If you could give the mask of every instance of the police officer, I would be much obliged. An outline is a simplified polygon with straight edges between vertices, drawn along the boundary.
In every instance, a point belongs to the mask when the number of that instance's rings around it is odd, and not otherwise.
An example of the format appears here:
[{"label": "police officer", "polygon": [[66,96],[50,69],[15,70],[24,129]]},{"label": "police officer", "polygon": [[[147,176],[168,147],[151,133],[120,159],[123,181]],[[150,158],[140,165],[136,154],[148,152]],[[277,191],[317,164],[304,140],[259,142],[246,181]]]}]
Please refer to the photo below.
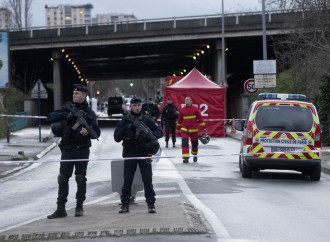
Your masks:
[{"label": "police officer", "polygon": [[[56,212],[46,217],[50,219],[58,218],[67,216],[65,205],[69,191],[69,180],[75,167],[75,178],[77,185],[76,197],[77,201],[75,211],[75,217],[83,216],[83,203],[86,198],[86,176],[88,161],[80,161],[76,159],[88,159],[91,145],[91,134],[93,134],[93,138],[98,138],[101,132],[98,126],[95,113],[89,108],[86,99],[88,90],[85,86],[78,84],[73,84],[73,102],[68,102],[60,109],[53,112],[48,115],[47,120],[49,123],[56,124],[60,123],[62,130],[54,130],[52,132],[61,133],[62,138],[59,146],[61,150],[61,160],[68,160],[72,159],[77,160],[72,162],[60,162],[60,173],[58,176],[58,182],[59,186],[58,190],[57,207]],[[83,119],[87,121],[88,127],[85,127],[77,123],[77,114],[81,115]],[[57,124],[52,127],[59,128]]]},{"label": "police officer", "polygon": [[171,129],[172,135],[172,139],[173,147],[175,147],[176,139],[176,122],[179,114],[178,109],[172,102],[172,98],[168,96],[167,100],[167,104],[164,108],[161,115],[161,123],[162,127],[163,127],[165,123],[166,137],[165,139],[166,143],[166,148],[168,148],[168,144],[170,131]]},{"label": "police officer", "polygon": [[[130,106],[131,110],[117,125],[115,129],[114,136],[115,141],[119,142],[123,141],[123,157],[147,157],[153,148],[152,153],[156,153],[153,147],[158,144],[157,151],[159,147],[157,139],[161,138],[163,134],[162,130],[153,119],[145,115],[142,115],[141,108],[142,110],[142,100],[138,97],[134,96],[131,100]],[[156,211],[154,204],[156,200],[152,182],[152,170],[151,161],[144,159],[138,160],[124,160],[124,183],[122,187],[122,192],[121,199],[122,205],[118,213],[128,213],[131,194],[131,188],[135,172],[138,164],[140,169],[144,186],[145,195],[149,213],[155,213]],[[150,130],[154,139],[157,143],[149,141],[142,132],[138,132],[138,128],[136,125],[136,121],[144,123]]]},{"label": "police officer", "polygon": [[144,115],[148,115],[150,117],[154,120],[157,121],[157,120],[160,116],[160,111],[158,107],[154,102],[153,98],[150,97],[148,101],[148,103],[143,104],[142,110],[142,114]]}]

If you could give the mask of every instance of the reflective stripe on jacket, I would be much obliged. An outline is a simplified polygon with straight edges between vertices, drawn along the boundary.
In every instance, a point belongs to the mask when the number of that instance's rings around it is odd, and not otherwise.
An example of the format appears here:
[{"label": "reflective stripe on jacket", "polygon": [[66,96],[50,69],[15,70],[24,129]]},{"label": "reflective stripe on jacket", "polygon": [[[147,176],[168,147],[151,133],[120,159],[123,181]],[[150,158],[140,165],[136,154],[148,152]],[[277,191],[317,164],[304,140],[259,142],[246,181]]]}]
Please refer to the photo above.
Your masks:
[{"label": "reflective stripe on jacket", "polygon": [[204,127],[205,125],[199,109],[193,105],[189,106],[186,106],[181,109],[179,115],[176,129],[188,133],[196,133],[198,132],[200,127]]}]

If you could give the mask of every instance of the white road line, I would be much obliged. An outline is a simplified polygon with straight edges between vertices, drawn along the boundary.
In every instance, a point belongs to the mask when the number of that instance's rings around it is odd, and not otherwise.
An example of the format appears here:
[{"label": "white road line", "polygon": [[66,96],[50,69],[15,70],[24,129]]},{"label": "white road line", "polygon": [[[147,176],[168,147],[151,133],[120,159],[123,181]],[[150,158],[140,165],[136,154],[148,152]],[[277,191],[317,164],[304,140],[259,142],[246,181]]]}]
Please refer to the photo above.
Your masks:
[{"label": "white road line", "polygon": [[[162,166],[167,168],[166,176],[167,175],[168,175],[172,178],[176,178],[177,181],[183,193],[194,206],[200,210],[201,210],[205,217],[208,221],[212,227],[216,235],[219,242],[224,240],[222,239],[229,239],[231,238],[229,233],[213,211],[206,206],[194,195],[185,181],[171,161],[167,158],[166,158],[161,161]],[[155,172],[158,176],[161,171],[157,170],[157,166],[158,165],[156,165],[154,174]],[[162,153],[162,157],[163,155],[165,156],[166,155]],[[169,171],[172,174],[168,174]],[[161,168],[162,167],[158,167],[160,170]],[[160,175],[164,176],[164,174]]]}]

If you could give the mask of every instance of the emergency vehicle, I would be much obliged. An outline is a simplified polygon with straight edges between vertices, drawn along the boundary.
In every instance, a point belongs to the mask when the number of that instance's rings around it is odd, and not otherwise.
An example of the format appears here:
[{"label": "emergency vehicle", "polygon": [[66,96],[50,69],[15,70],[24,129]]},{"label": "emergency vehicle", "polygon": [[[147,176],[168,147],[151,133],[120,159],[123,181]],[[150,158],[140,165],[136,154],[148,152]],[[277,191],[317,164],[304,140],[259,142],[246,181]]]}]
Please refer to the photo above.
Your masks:
[{"label": "emergency vehicle", "polygon": [[309,175],[312,181],[319,181],[321,174],[321,152],[317,151],[321,149],[321,128],[319,118],[314,104],[301,101],[306,99],[306,95],[296,94],[261,93],[258,98],[266,100],[255,101],[250,107],[244,127],[241,143],[241,147],[239,159],[239,167],[243,178],[250,178],[254,172],[266,169],[294,170],[300,172],[304,175]]}]

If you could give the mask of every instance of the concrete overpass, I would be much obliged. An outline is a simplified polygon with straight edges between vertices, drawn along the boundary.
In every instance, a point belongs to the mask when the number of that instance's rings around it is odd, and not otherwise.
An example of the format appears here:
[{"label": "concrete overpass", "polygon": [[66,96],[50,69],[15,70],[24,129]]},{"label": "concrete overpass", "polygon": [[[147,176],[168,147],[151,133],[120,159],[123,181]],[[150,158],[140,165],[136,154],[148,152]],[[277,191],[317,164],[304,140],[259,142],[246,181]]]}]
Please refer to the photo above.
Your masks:
[{"label": "concrete overpass", "polygon": [[[212,77],[215,82],[219,83],[221,74],[221,15],[207,15],[144,20],[96,25],[62,26],[50,29],[44,28],[34,28],[18,31],[9,31],[11,60],[16,69],[18,75],[25,76],[26,92],[36,79],[40,78],[46,82],[53,82],[54,90],[54,108],[59,107],[67,95],[71,96],[72,83],[80,82],[79,76],[90,81],[141,78],[163,78],[174,74],[178,75],[185,68],[188,72],[195,66],[203,73]],[[252,76],[252,60],[262,59],[262,35],[261,12],[226,14],[225,19],[226,57],[226,70],[228,85],[228,96],[234,96],[240,94],[245,80]],[[288,33],[287,24],[291,21],[302,18],[302,12],[277,12],[267,12],[267,36]],[[274,58],[272,48],[272,41],[268,37],[268,58]],[[23,71],[27,69],[33,70],[31,74]],[[80,74],[73,68],[75,64],[78,68]],[[192,57],[196,55],[196,61]]]}]

